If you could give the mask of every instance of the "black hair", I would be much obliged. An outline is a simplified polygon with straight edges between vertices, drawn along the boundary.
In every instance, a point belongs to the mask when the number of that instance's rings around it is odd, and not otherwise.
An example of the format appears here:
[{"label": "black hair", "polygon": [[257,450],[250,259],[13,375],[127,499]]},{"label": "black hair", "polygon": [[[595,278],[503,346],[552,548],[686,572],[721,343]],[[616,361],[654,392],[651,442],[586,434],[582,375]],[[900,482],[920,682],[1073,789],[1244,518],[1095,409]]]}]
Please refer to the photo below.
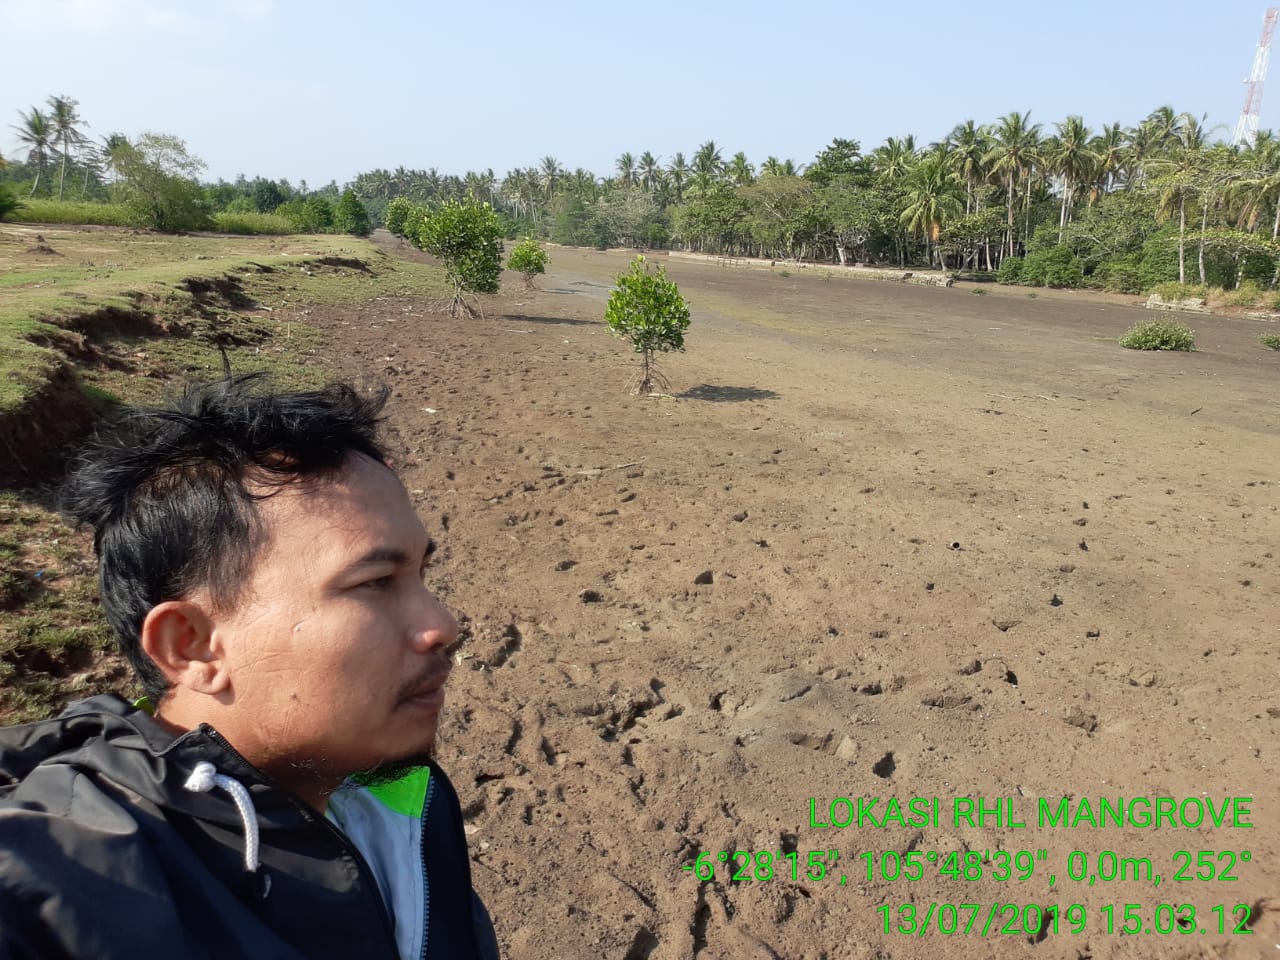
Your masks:
[{"label": "black hair", "polygon": [[266,535],[257,505],[276,486],[337,475],[354,452],[388,464],[378,433],[381,412],[389,392],[385,387],[365,397],[347,384],[334,384],[314,392],[270,393],[263,374],[239,374],[215,382],[190,384],[170,407],[127,409],[112,430],[95,438],[74,461],[60,500],[65,514],[93,527],[104,612],[124,653],[153,703],[159,704],[170,686],[165,676],[141,648],[141,627],[149,611],[160,602],[181,598],[197,587],[208,590],[215,606],[225,610],[237,603]]}]

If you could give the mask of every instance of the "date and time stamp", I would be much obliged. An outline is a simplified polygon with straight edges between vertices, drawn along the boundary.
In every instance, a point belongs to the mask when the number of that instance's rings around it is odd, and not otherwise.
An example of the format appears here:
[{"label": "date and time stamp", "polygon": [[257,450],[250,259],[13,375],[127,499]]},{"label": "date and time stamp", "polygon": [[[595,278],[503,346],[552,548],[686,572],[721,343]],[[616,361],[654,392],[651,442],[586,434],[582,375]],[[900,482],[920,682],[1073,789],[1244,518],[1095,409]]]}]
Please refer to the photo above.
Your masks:
[{"label": "date and time stamp", "polygon": [[[1252,935],[1253,910],[1247,902],[1195,903],[1195,884],[1239,882],[1241,869],[1254,862],[1254,853],[1243,843],[1222,849],[1186,848],[1161,856],[1127,856],[1112,850],[1071,850],[1053,857],[1046,847],[989,850],[867,849],[703,850],[679,868],[701,883],[766,883],[776,881],[842,886],[871,883],[915,884],[931,880],[956,883],[959,896],[942,901],[903,897],[901,903],[882,903],[875,908],[883,934],[962,936],[1013,935],[1040,938],[1050,934],[1157,935]],[[1015,831],[1033,825],[1042,829],[1183,829],[1199,840],[1204,827],[1222,828],[1244,838],[1252,827],[1252,797],[1232,797],[1221,800],[1154,798],[1039,801],[1023,820],[1012,799],[868,798],[836,798],[821,808],[813,797],[809,801],[809,827],[814,830],[903,826],[997,826]],[[1144,902],[1086,903],[1072,900],[1074,891],[1124,882],[1144,884],[1152,893]],[[978,901],[963,895],[965,884],[983,880],[1010,885],[1010,897]],[[1052,902],[1036,903],[1013,892],[1029,882]]]}]

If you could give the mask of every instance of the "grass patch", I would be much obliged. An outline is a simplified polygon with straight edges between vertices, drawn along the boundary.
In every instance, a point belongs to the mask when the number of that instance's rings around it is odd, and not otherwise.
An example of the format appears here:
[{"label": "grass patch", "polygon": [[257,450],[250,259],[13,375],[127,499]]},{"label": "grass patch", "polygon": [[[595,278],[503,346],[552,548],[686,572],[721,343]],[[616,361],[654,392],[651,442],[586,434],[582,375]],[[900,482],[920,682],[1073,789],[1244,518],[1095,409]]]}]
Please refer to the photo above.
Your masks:
[{"label": "grass patch", "polygon": [[100,610],[89,534],[69,528],[58,515],[42,505],[28,502],[11,493],[0,494],[0,638],[0,722],[6,724],[33,720],[50,715],[72,698],[113,689],[128,691],[128,674]]},{"label": "grass patch", "polygon": [[222,211],[213,215],[215,229],[219,232],[246,235],[285,235],[297,233],[291,221],[284,217],[271,213]]},{"label": "grass patch", "polygon": [[[300,362],[316,352],[303,325],[291,317],[304,304],[337,304],[399,296],[443,297],[445,289],[441,269],[388,257],[365,240],[340,236],[241,237],[173,236],[129,231],[48,229],[9,225],[0,230],[0,412],[16,407],[35,392],[66,357],[55,347],[81,337],[96,346],[114,335],[94,327],[96,316],[143,314],[186,338],[117,338],[115,372],[91,365],[86,376],[92,385],[124,399],[136,399],[120,375],[138,380],[216,369],[218,343],[240,346],[246,368],[285,359],[262,354],[284,349]],[[217,302],[189,291],[190,281],[225,283],[229,277],[238,299]],[[161,362],[142,377],[132,355],[140,351]],[[138,383],[134,389],[145,396],[158,383]]]},{"label": "grass patch", "polygon": [[1156,351],[1191,351],[1195,350],[1194,331],[1185,325],[1177,322],[1162,320],[1146,320],[1132,326],[1118,341],[1121,346],[1128,349]]},{"label": "grass patch", "polygon": [[1163,301],[1170,302],[1191,299],[1198,299],[1207,300],[1209,296],[1209,288],[1203,285],[1193,284],[1183,284],[1175,282],[1164,282],[1153,287],[1151,292],[1157,294]]},{"label": "grass patch", "polygon": [[1246,280],[1234,290],[1225,292],[1222,301],[1227,306],[1251,307],[1258,304],[1263,298],[1263,292],[1254,281]]},{"label": "grass patch", "polygon": [[984,296],[988,295],[988,291],[984,289],[978,288],[969,290],[971,295],[980,296]]},{"label": "grass patch", "polygon": [[1274,334],[1264,334],[1260,336],[1260,342],[1265,346],[1273,350],[1280,351],[1280,335]]},{"label": "grass patch", "polygon": [[123,204],[68,201],[60,201],[42,198],[23,199],[23,206],[11,213],[9,219],[14,222],[44,224],[117,226],[124,227],[136,224],[136,216]]}]

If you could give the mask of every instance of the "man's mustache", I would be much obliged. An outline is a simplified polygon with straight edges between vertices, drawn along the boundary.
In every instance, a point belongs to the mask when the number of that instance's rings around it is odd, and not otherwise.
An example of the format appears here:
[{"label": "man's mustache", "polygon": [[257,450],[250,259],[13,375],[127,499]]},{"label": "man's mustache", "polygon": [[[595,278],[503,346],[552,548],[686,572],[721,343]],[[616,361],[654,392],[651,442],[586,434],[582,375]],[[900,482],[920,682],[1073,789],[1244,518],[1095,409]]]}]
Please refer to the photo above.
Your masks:
[{"label": "man's mustache", "polygon": [[451,673],[452,661],[446,656],[438,656],[429,661],[416,676],[399,687],[397,693],[396,702],[401,703],[411,699],[425,690],[431,690],[443,686]]}]

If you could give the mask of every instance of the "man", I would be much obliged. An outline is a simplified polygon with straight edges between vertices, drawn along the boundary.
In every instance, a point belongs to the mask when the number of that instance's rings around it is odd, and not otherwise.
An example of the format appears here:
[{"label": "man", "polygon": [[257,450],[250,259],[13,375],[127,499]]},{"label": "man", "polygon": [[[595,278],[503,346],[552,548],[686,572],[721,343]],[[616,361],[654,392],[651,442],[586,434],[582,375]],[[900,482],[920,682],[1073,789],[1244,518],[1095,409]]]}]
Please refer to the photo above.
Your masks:
[{"label": "man", "polygon": [[104,610],[154,709],[148,713],[110,695],[75,703],[56,719],[0,731],[0,958],[460,958],[497,957],[493,927],[473,888],[458,799],[431,755],[458,625],[422,581],[433,545],[379,444],[376,427],[385,395],[369,399],[342,385],[311,393],[273,395],[251,374],[188,389],[173,409],[133,411],[117,439],[99,442],[76,464],[64,498],[69,514],[93,526]]}]

